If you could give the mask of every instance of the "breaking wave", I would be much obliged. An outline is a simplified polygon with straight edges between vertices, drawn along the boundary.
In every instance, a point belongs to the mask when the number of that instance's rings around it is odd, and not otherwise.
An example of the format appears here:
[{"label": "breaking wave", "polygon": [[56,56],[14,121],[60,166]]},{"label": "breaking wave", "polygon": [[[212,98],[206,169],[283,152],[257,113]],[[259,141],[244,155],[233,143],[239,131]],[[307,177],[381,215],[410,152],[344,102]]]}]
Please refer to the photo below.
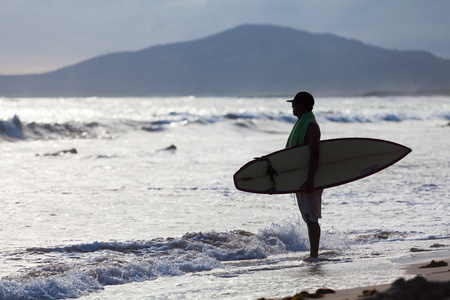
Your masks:
[{"label": "breaking wave", "polygon": [[[149,117],[149,120],[107,119],[86,122],[78,121],[69,121],[61,123],[22,122],[19,116],[15,115],[10,120],[0,120],[0,139],[8,141],[33,140],[68,139],[112,138],[124,132],[139,130],[150,132],[158,132],[166,130],[175,130],[180,127],[196,124],[206,126],[221,123],[248,129],[260,130],[259,125],[263,128],[271,128],[271,122],[286,123],[292,123],[296,122],[296,117],[288,113],[277,110],[269,111],[237,111],[233,112],[213,113],[205,114],[201,112],[194,113],[190,112],[166,112]],[[392,122],[439,120],[450,121],[450,112],[445,110],[431,112],[427,115],[411,112],[406,113],[399,111],[386,112],[374,110],[370,113],[346,113],[339,111],[319,111],[314,113],[319,122],[351,123],[369,123]]]},{"label": "breaking wave", "polygon": [[[302,232],[299,218],[286,220],[254,233],[239,230],[227,232],[193,232],[177,238],[159,238],[147,241],[113,242],[98,242],[58,247],[32,247],[10,256],[22,257],[36,263],[36,267],[23,270],[16,275],[3,278],[0,282],[0,299],[23,299],[36,298],[57,299],[82,296],[106,286],[151,280],[166,276],[180,276],[187,273],[206,271],[223,267],[224,262],[232,261],[264,259],[271,255],[281,254],[293,251],[306,251],[308,243],[306,233]],[[340,236],[326,233],[324,238],[333,249],[346,246],[346,241]]]},{"label": "breaking wave", "polygon": [[110,138],[111,136],[108,128],[105,126],[96,122],[83,123],[79,122],[51,123],[37,123],[39,122],[23,123],[16,114],[14,117],[9,120],[3,121],[0,120],[0,135],[3,140],[10,141],[16,141],[29,139],[32,140],[43,140],[69,138],[70,139],[93,138]]}]

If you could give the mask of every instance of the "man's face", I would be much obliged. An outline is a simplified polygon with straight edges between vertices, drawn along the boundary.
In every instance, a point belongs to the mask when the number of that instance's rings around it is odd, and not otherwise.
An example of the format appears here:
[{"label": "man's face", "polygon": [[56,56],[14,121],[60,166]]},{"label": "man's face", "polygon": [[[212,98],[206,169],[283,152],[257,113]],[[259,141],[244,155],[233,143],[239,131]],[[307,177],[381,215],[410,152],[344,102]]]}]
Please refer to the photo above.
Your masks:
[{"label": "man's face", "polygon": [[305,109],[303,104],[299,103],[293,103],[292,106],[293,115],[299,117],[300,117],[305,113]]}]

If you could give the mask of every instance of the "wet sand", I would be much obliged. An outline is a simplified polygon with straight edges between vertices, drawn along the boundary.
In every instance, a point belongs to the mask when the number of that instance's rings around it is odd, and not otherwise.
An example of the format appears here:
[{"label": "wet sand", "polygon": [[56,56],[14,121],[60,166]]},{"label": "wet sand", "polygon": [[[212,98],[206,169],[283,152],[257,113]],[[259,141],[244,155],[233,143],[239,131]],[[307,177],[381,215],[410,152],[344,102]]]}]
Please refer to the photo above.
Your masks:
[{"label": "wet sand", "polygon": [[[410,299],[415,297],[408,296],[405,291],[409,293],[420,293],[420,299],[443,299],[450,298],[450,267],[448,264],[450,261],[450,256],[445,258],[427,259],[416,258],[414,262],[401,265],[401,268],[405,270],[405,278],[400,278],[390,284],[372,286],[358,287],[350,289],[340,290],[336,290],[335,293],[326,294],[320,299],[329,300],[345,300],[368,299]],[[423,268],[434,260],[436,262],[446,262],[447,266]],[[298,295],[292,295],[281,298],[276,298],[285,300],[292,299],[313,299],[307,296],[303,298]],[[442,298],[431,295],[427,295],[431,292],[436,292],[439,290],[444,290],[445,297]],[[392,293],[396,293],[397,297],[392,297]],[[404,295],[399,297],[399,293]]]},{"label": "wet sand", "polygon": [[[429,260],[425,260],[408,264],[403,267],[405,271],[405,275],[415,275],[423,277],[428,282],[438,282],[442,284],[450,285],[450,266],[446,266],[429,268],[419,268],[430,263],[432,261],[428,259]],[[384,293],[388,291],[392,286],[392,284],[387,284],[385,285],[371,286],[354,288],[345,290],[337,290],[335,294],[329,294],[325,295],[322,299],[331,300],[340,300],[347,299],[351,300],[356,299],[367,299],[376,298],[376,294],[371,297],[360,297],[365,290],[368,291],[376,290],[379,293]],[[450,257],[435,259],[435,261],[441,261],[450,262]],[[446,296],[450,297],[450,294]]]}]

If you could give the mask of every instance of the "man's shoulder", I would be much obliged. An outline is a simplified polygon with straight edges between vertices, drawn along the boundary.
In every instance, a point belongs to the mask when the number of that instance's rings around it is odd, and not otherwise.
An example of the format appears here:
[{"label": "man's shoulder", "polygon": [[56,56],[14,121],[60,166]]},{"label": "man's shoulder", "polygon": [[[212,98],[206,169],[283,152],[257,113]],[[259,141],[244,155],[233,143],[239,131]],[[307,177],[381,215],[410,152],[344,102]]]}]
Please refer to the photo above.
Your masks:
[{"label": "man's shoulder", "polygon": [[320,127],[318,123],[316,123],[318,122],[314,120],[310,122],[309,122],[308,126],[308,130],[309,128],[314,129],[319,129],[320,131]]},{"label": "man's shoulder", "polygon": [[321,132],[319,124],[315,121],[311,121],[308,125],[307,129],[307,136],[311,138],[311,139],[320,140],[321,134]]}]

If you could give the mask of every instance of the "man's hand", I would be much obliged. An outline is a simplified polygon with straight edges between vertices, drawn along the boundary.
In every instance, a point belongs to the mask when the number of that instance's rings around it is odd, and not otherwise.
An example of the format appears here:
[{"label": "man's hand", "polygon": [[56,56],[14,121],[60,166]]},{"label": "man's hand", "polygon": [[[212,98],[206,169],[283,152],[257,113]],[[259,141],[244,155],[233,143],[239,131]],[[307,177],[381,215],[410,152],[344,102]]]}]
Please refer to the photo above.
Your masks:
[{"label": "man's hand", "polygon": [[314,181],[312,180],[307,180],[300,188],[306,192],[312,192],[314,189]]}]

